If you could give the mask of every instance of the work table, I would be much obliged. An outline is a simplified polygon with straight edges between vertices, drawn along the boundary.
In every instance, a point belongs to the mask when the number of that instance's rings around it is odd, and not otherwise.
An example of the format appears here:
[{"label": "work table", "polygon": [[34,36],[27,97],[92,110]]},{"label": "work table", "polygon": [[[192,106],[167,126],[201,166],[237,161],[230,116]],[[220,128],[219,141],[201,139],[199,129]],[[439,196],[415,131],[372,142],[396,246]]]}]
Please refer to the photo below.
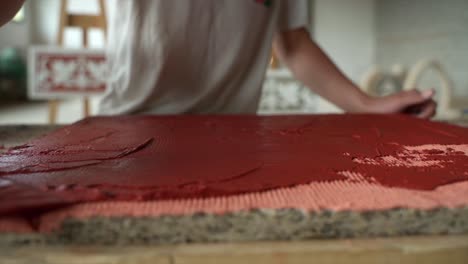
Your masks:
[{"label": "work table", "polygon": [[0,146],[7,148],[23,144],[32,139],[37,137],[48,133],[60,127],[60,126],[35,125],[34,125],[5,125],[0,127]]},{"label": "work table", "polygon": [[[35,248],[21,248],[10,250],[0,249],[0,256],[7,261],[24,261],[19,263],[26,263],[30,262],[39,263],[134,263],[139,261],[153,263],[237,263],[241,262],[274,263],[309,263],[313,259],[320,263],[376,263],[385,258],[391,263],[465,263],[468,258],[468,236],[439,236],[437,237],[415,237],[380,239],[330,240],[291,242],[264,242],[241,244],[195,245],[186,245],[158,247],[129,247],[124,249],[81,247],[61,248],[57,247]],[[45,126],[13,125],[11,126],[0,126],[0,146],[6,148],[23,144],[32,139],[50,132],[62,126]],[[468,122],[456,122],[457,125],[468,126]]]}]

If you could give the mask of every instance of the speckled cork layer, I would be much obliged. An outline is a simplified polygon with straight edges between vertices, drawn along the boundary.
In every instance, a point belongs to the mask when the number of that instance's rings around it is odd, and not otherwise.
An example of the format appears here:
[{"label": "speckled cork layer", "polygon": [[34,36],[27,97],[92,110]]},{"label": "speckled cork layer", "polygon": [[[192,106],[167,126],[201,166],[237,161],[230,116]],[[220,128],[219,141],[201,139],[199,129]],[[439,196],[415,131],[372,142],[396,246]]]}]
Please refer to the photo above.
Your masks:
[{"label": "speckled cork layer", "polygon": [[60,228],[60,223],[70,218],[85,220],[96,217],[132,217],[139,218],[143,217],[180,216],[197,214],[201,212],[216,215],[258,209],[268,209],[279,210],[287,208],[292,208],[309,212],[319,213],[324,210],[339,212],[353,211],[357,212],[382,211],[403,208],[414,210],[431,210],[439,208],[447,208],[454,209],[468,207],[468,182],[454,184],[441,187],[433,191],[421,191],[382,187],[374,184],[360,183],[316,183],[258,193],[216,198],[147,202],[113,202],[95,203],[78,205],[44,214],[40,218],[40,232],[52,232]]},{"label": "speckled cork layer", "polygon": [[403,235],[435,235],[468,234],[468,183],[459,183],[442,187],[432,192],[388,188],[366,183],[335,184],[331,183],[314,184],[253,194],[207,199],[145,202],[113,202],[81,204],[43,214],[34,222],[39,223],[36,227],[30,226],[28,222],[19,218],[10,218],[0,222],[0,231],[16,230],[18,234],[11,236],[0,236],[0,244],[74,244],[137,245],[187,243],[255,241],[268,240],[291,240],[337,238],[402,236]]},{"label": "speckled cork layer", "polygon": [[308,212],[296,209],[264,210],[255,210],[218,215],[201,213],[181,216],[141,217],[94,217],[86,220],[74,219],[68,219],[63,222],[60,229],[55,232],[48,234],[29,233],[23,234],[0,234],[0,246],[57,245],[163,245],[194,243],[264,241],[293,241],[315,239],[328,239],[433,235],[453,235],[468,234],[468,208],[460,208],[454,209],[440,208],[428,210],[397,209],[380,211],[360,212],[336,212],[324,210],[319,212]]}]

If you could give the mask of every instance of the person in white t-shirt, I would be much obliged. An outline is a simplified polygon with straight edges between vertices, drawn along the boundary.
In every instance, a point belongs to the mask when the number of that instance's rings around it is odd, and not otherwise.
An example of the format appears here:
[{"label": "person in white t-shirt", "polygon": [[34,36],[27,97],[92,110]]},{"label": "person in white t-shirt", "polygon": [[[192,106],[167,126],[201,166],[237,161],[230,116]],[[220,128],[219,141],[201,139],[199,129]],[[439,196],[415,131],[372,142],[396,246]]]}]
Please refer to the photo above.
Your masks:
[{"label": "person in white t-shirt", "polygon": [[[149,114],[256,114],[264,78],[269,62],[272,46],[280,59],[291,71],[296,78],[318,94],[350,113],[402,113],[410,109],[417,110],[414,114],[423,118],[431,118],[435,113],[436,105],[433,99],[434,91],[420,92],[416,90],[383,97],[372,97],[365,94],[343,75],[311,38],[307,30],[309,7],[307,0],[119,0],[113,2],[115,13],[111,22],[108,43],[110,68],[109,91],[101,103],[100,114],[111,115],[142,113]],[[22,0],[8,0],[1,4],[0,25],[9,19],[19,7]]]}]

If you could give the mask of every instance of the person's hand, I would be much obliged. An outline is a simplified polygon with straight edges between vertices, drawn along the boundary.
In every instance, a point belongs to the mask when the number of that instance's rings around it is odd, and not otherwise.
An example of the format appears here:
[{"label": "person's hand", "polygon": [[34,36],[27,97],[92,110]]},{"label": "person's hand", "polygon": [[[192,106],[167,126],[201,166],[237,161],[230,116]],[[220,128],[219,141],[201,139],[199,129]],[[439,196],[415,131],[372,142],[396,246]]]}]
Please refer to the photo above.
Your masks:
[{"label": "person's hand", "polygon": [[429,119],[435,116],[437,105],[433,98],[435,94],[434,90],[427,90],[423,91],[414,90],[401,92],[396,94],[384,97],[374,97],[369,99],[366,104],[366,112],[370,113],[387,114],[395,114],[400,113],[412,115],[424,119]]}]

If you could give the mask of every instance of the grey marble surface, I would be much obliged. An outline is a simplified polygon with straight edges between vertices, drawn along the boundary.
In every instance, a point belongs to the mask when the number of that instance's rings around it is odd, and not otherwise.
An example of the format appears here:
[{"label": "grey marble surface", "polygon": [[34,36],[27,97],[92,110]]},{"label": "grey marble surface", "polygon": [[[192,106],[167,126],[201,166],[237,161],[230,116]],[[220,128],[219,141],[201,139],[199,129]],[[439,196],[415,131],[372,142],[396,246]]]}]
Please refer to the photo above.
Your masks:
[{"label": "grey marble surface", "polygon": [[58,128],[58,126],[41,126],[11,125],[9,126],[0,126],[0,146],[6,148],[15,146],[23,144],[32,139],[48,133]]}]

